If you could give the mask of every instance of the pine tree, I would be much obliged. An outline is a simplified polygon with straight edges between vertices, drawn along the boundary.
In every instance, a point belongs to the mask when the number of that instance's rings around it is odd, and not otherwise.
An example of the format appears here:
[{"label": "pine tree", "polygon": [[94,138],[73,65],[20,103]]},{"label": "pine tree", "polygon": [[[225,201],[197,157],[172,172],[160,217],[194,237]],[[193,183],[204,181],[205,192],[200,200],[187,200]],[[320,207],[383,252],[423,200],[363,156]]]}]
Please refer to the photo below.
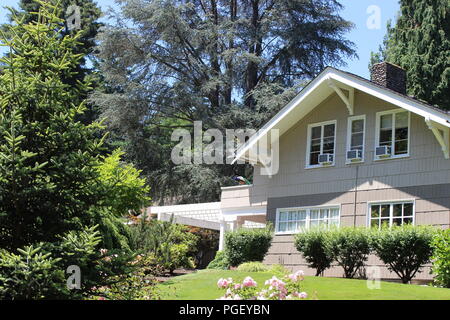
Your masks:
[{"label": "pine tree", "polygon": [[399,65],[407,71],[408,87],[408,94],[445,110],[450,110],[450,4],[448,0],[400,0],[401,11],[395,26],[388,24],[387,33],[383,46],[375,56],[373,61],[376,62],[383,59],[389,62]]},{"label": "pine tree", "polygon": [[7,29],[0,41],[11,49],[9,54],[1,59],[4,66],[0,81],[0,247],[15,250],[23,246],[43,241],[51,242],[70,230],[80,230],[83,225],[93,225],[88,213],[103,195],[96,189],[99,172],[96,167],[102,148],[102,140],[97,137],[101,126],[97,122],[86,126],[75,119],[86,110],[84,104],[77,104],[79,94],[88,90],[88,85],[83,82],[68,84],[63,80],[72,76],[75,68],[82,56],[74,53],[80,34],[61,37],[61,26],[63,22],[59,17],[59,7],[47,4],[41,7],[36,19],[28,23],[18,20]]}]

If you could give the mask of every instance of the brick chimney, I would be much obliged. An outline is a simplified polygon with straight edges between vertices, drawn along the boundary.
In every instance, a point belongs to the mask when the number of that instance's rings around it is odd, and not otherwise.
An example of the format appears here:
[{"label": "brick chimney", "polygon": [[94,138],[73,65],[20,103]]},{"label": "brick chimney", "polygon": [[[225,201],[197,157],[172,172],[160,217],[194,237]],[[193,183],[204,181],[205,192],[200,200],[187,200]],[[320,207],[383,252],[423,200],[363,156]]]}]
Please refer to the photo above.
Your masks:
[{"label": "brick chimney", "polygon": [[373,66],[371,74],[371,81],[379,85],[390,89],[400,93],[406,95],[406,71],[400,67],[390,63],[386,62],[381,62]]}]

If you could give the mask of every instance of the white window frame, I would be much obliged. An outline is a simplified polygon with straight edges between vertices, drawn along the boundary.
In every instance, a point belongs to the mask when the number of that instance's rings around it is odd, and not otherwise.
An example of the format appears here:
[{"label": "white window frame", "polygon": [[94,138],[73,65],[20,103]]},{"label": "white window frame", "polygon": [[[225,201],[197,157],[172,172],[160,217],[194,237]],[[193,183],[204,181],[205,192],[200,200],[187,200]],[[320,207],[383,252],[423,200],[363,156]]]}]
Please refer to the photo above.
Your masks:
[{"label": "white window frame", "polygon": [[[365,149],[366,129],[366,116],[365,114],[363,115],[356,116],[350,117],[348,118],[347,133],[346,163],[347,164],[360,163],[364,162],[365,158],[365,153],[366,147]],[[347,157],[347,152],[352,150],[351,149],[352,128],[352,122],[356,120],[363,120],[364,125],[363,136],[362,153],[362,157],[361,161],[355,162],[350,161]]]},{"label": "white window frame", "polygon": [[[386,111],[378,112],[376,114],[376,127],[375,138],[374,157],[374,161],[379,161],[409,157],[410,156],[411,134],[411,112],[401,108],[399,109],[395,109]],[[395,116],[393,116],[392,129],[393,135],[391,145],[391,156],[384,158],[377,157],[375,151],[377,147],[379,147],[381,116],[389,114],[394,115],[402,112],[407,112],[408,116],[408,145],[407,154],[395,155],[395,143],[394,139],[395,133]]]},{"label": "white window frame", "polygon": [[310,224],[311,218],[310,213],[312,210],[323,209],[338,209],[339,211],[338,222],[337,227],[340,227],[341,217],[341,206],[340,204],[338,205],[331,205],[315,206],[301,207],[281,208],[277,208],[276,210],[275,229],[275,234],[278,235],[290,235],[299,233],[300,231],[295,232],[291,231],[283,231],[285,232],[278,231],[279,229],[279,218],[280,212],[293,211],[299,211],[303,210],[306,211],[306,220],[305,229],[308,230],[310,229]]},{"label": "white window frame", "polygon": [[391,228],[393,224],[393,207],[395,204],[399,204],[412,203],[413,207],[412,210],[412,225],[415,225],[416,221],[416,199],[403,199],[401,200],[377,201],[369,202],[367,204],[367,209],[366,226],[367,228],[371,228],[371,206],[376,205],[390,205],[389,214],[389,227]]},{"label": "white window frame", "polygon": [[[306,160],[306,164],[305,168],[308,169],[316,168],[329,167],[335,166],[336,158],[336,151],[337,129],[337,120],[330,120],[332,121],[327,121],[313,124],[309,124],[307,130],[307,139]],[[334,123],[335,127],[334,138],[333,162],[331,165],[327,165],[325,166],[320,164],[314,165],[310,165],[311,140],[312,132],[312,128],[321,126],[322,127],[321,134],[321,153],[319,154],[322,154],[323,148],[323,142],[324,126],[329,125]]]}]

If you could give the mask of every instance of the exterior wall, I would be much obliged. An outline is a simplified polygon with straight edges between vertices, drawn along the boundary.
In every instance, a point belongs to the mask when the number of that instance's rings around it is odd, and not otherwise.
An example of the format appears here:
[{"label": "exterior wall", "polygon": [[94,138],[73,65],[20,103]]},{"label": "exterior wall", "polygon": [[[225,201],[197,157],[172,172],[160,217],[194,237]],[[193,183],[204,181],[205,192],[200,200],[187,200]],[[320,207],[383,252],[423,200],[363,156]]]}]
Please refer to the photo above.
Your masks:
[{"label": "exterior wall", "polygon": [[[411,113],[410,132],[410,152],[407,158],[374,161],[376,112],[397,109],[397,107],[361,92],[355,92],[355,116],[366,115],[364,163],[346,165],[347,125],[349,116],[346,106],[335,93],[331,96],[295,125],[280,138],[280,169],[278,174],[271,177],[261,176],[255,169],[254,186],[266,191],[267,199],[267,220],[275,223],[276,208],[302,207],[324,205],[341,205],[341,226],[362,226],[367,225],[368,202],[391,200],[415,200],[415,225],[428,224],[450,228],[450,160],[446,160],[438,143],[422,117]],[[306,169],[307,125],[331,120],[337,120],[335,166],[323,168]],[[301,268],[311,275],[312,271],[304,266],[304,261],[293,245],[293,236],[276,236],[265,262],[269,264],[282,263],[294,269]],[[342,276],[342,271],[337,267],[327,271],[326,276]],[[386,278],[398,278],[384,268],[382,276]],[[369,265],[381,265],[374,256],[369,259]],[[422,279],[427,279],[431,276],[426,271],[417,276]]]},{"label": "exterior wall", "polygon": [[[358,191],[365,191],[450,183],[450,160],[446,160],[438,143],[422,117],[411,114],[410,156],[408,158],[374,161],[375,133],[375,126],[376,112],[396,109],[397,107],[360,92],[355,92],[355,116],[366,114],[365,157],[365,163],[345,165],[348,111],[336,93],[331,96],[283,135],[280,139],[280,169],[278,173],[270,178],[260,175],[256,166],[254,176],[254,189],[264,190],[268,198],[276,198],[301,195],[311,195],[335,193],[344,193],[354,190],[357,185]],[[337,119],[336,160],[335,166],[325,168],[305,169],[307,137],[307,125]]]}]

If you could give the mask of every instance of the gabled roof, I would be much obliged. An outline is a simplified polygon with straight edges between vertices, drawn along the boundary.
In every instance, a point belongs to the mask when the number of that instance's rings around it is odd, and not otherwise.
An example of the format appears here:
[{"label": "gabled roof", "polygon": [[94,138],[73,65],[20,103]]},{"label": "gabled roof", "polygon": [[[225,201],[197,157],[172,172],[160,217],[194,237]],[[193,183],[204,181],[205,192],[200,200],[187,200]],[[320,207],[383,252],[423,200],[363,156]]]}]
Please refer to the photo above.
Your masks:
[{"label": "gabled roof", "polygon": [[280,137],[288,130],[333,93],[337,90],[336,87],[351,90],[355,89],[373,96],[423,117],[427,120],[427,123],[435,123],[440,127],[450,128],[450,114],[446,111],[437,108],[400,93],[379,85],[366,79],[348,72],[336,69],[332,67],[327,67],[314,79],[289,103],[283,108],[241,147],[237,151],[234,161],[241,160],[246,160],[246,153],[261,139],[265,137],[273,129],[278,129]]}]

